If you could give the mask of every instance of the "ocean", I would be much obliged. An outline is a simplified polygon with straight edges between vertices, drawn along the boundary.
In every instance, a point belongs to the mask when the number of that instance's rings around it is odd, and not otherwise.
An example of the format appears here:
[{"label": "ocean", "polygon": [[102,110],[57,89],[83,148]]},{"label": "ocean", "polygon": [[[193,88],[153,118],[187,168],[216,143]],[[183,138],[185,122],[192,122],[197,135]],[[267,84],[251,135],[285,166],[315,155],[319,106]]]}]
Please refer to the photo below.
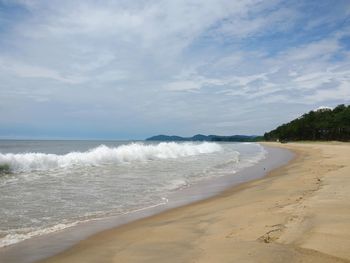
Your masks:
[{"label": "ocean", "polygon": [[0,175],[0,248],[37,236],[57,231],[87,221],[130,213],[138,210],[167,205],[169,195],[203,182],[226,176],[235,176],[236,173],[261,161],[267,156],[264,147],[254,143],[180,142],[111,141],[67,141],[1,140],[0,145],[0,167],[7,168]]}]

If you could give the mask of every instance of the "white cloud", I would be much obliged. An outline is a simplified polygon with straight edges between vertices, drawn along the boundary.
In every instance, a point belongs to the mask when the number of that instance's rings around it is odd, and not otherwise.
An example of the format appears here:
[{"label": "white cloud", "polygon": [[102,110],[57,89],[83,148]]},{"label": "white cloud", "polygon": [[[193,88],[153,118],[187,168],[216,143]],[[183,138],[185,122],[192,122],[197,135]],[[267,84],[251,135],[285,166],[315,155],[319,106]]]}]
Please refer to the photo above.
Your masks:
[{"label": "white cloud", "polygon": [[246,14],[239,16],[234,16],[224,22],[218,30],[226,37],[228,36],[241,38],[244,37],[257,37],[257,36],[278,31],[284,31],[293,26],[294,23],[299,15],[297,11],[290,8],[278,8],[273,10],[269,12],[265,12],[272,6],[266,5],[262,5],[261,8],[252,8],[251,10],[247,10]]},{"label": "white cloud", "polygon": [[[261,108],[271,109],[271,116],[276,113],[275,104],[288,103],[288,108],[307,105],[331,104],[340,101],[349,101],[350,66],[348,49],[341,42],[341,38],[350,35],[350,29],[342,27],[329,33],[306,32],[324,24],[321,14],[313,14],[322,20],[312,25],[306,22],[316,19],[303,12],[303,3],[288,3],[278,0],[267,1],[257,0],[232,1],[228,0],[130,1],[45,1],[4,1],[8,5],[17,4],[16,8],[27,9],[10,22],[11,30],[0,31],[0,97],[9,100],[5,110],[15,112],[11,118],[16,119],[15,113],[19,104],[30,116],[46,116],[48,124],[52,118],[43,114],[48,110],[33,105],[33,101],[41,102],[40,105],[50,105],[50,110],[59,119],[64,116],[74,123],[80,114],[86,120],[106,122],[116,130],[121,127],[120,123],[126,120],[138,122],[146,126],[155,119],[159,122],[158,128],[169,126],[172,120],[194,123],[201,127],[199,122],[215,123],[218,116],[223,117],[217,123],[222,129],[231,127],[232,119],[247,114],[254,117]],[[334,26],[339,19],[327,9],[327,19]],[[243,112],[245,107],[253,107],[258,110]],[[5,113],[0,113],[2,121],[7,118]],[[102,105],[98,110],[90,105]],[[116,119],[111,123],[110,116]]]},{"label": "white cloud", "polygon": [[319,60],[324,59],[329,59],[331,55],[340,50],[340,46],[337,39],[333,38],[330,39],[327,39],[319,41],[312,42],[289,50],[282,55],[285,59],[292,62],[293,61],[308,60],[316,58]]},{"label": "white cloud", "polygon": [[177,81],[175,82],[171,82],[165,85],[165,89],[171,91],[186,91],[197,90],[201,88],[201,86],[200,84],[193,81]]},{"label": "white cloud", "polygon": [[68,76],[63,76],[58,72],[54,70],[47,68],[42,67],[33,65],[29,65],[22,62],[16,61],[12,59],[4,59],[0,57],[0,68],[2,72],[7,72],[14,75],[15,77],[26,78],[39,78],[50,79],[66,83],[75,84],[80,83],[83,81],[81,78]]}]

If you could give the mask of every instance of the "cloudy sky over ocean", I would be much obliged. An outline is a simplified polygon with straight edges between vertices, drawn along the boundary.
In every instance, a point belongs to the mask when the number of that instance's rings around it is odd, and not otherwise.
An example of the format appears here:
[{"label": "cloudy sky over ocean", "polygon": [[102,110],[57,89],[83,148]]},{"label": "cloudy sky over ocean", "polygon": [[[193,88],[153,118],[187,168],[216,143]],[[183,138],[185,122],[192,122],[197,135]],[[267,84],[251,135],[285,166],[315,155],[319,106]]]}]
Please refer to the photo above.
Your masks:
[{"label": "cloudy sky over ocean", "polygon": [[72,1],[0,0],[0,138],[83,138],[138,139],[160,133],[167,134],[190,135],[197,133],[212,134],[261,134],[310,110],[323,106],[333,107],[341,103],[350,104],[350,0],[325,1],[233,0],[119,1]]}]

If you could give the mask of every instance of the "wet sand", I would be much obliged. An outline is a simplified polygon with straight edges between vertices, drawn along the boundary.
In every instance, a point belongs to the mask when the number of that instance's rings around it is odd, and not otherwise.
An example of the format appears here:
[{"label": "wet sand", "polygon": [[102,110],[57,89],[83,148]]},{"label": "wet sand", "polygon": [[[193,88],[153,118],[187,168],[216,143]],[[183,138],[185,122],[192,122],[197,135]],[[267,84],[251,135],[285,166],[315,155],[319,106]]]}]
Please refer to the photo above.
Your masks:
[{"label": "wet sand", "polygon": [[159,206],[155,206],[137,210],[129,213],[110,216],[79,223],[78,225],[48,234],[37,236],[15,244],[0,248],[0,262],[23,263],[33,263],[60,253],[70,248],[82,240],[86,239],[94,234],[126,224],[139,219],[148,217],[178,207],[186,205],[215,196],[221,193],[225,190],[230,189],[237,185],[264,177],[270,171],[288,163],[293,158],[294,154],[288,150],[276,147],[264,146],[267,153],[266,158],[258,163],[234,173],[221,176],[207,180],[203,180],[197,183],[184,188],[178,189],[167,196],[168,202]]},{"label": "wet sand", "polygon": [[227,191],[217,197],[175,209],[113,229],[102,232],[82,241],[70,249],[43,262],[57,263],[62,262],[350,262],[350,144],[342,143],[292,143],[279,146],[294,150],[298,156],[288,165],[273,171],[268,177],[243,184]]},{"label": "wet sand", "polygon": [[299,144],[267,144],[274,146],[284,147],[293,150],[298,156],[288,165],[273,171],[266,177],[240,185],[212,198],[168,211],[115,228],[98,233],[82,241],[65,251],[41,262],[191,262],[350,262],[350,144],[342,143],[305,143]]}]

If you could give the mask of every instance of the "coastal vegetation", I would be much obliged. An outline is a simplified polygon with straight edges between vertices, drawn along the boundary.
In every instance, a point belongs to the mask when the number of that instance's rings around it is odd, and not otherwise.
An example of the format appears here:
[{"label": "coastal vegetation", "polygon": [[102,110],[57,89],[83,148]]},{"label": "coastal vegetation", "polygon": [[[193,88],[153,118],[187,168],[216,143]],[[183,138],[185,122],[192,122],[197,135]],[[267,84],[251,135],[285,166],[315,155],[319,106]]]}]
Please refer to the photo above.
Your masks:
[{"label": "coastal vegetation", "polygon": [[208,135],[197,134],[191,137],[170,136],[166,135],[159,135],[151,137],[145,140],[152,141],[215,141],[238,142],[278,141],[284,142],[287,141],[293,141],[308,140],[313,141],[317,140],[322,141],[334,140],[341,141],[350,141],[350,105],[341,104],[333,109],[329,108],[322,108],[311,111],[287,123],[281,125],[275,129],[269,132],[267,132],[262,136],[234,135],[230,136]]},{"label": "coastal vegetation", "polygon": [[318,109],[305,114],[298,118],[288,123],[282,125],[271,131],[264,134],[264,139],[268,141],[274,141],[278,140],[282,142],[285,141],[312,140],[318,140],[325,141],[329,140],[350,141],[350,105],[341,104],[333,109],[327,108]]}]

